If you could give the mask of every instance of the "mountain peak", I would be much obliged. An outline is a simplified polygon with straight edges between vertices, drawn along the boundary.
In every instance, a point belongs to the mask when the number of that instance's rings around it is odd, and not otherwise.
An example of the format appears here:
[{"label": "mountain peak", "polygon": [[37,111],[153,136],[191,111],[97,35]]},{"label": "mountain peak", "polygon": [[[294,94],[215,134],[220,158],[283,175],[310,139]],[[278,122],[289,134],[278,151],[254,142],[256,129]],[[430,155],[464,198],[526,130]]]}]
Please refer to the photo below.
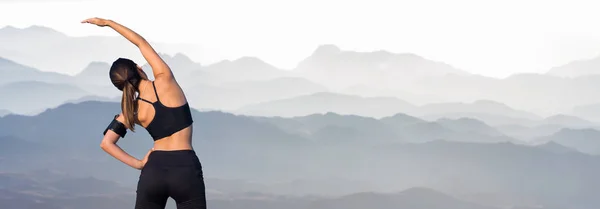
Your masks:
[{"label": "mountain peak", "polygon": [[232,61],[235,63],[237,63],[241,65],[256,65],[269,66],[271,65],[262,60],[256,57],[250,56],[244,56]]},{"label": "mountain peak", "polygon": [[46,32],[58,32],[58,31],[49,27],[38,25],[32,25],[23,29],[26,30],[41,31]]},{"label": "mountain peak", "polygon": [[482,105],[497,106],[506,107],[508,108],[509,106],[503,103],[491,100],[477,100],[473,102],[473,104],[478,105]]},{"label": "mountain peak", "polygon": [[596,75],[600,74],[599,68],[600,66],[600,56],[592,58],[572,61],[563,65],[557,66],[550,69],[546,74],[547,75],[563,77],[576,77],[590,75]]},{"label": "mountain peak", "polygon": [[95,61],[91,61],[79,74],[78,72],[77,76],[102,76],[107,77],[108,75],[108,71],[110,67],[110,63]]},{"label": "mountain peak", "polygon": [[313,53],[314,56],[319,56],[332,54],[336,54],[341,52],[342,51],[338,46],[331,44],[325,44],[317,47],[317,48]]},{"label": "mountain peak", "polygon": [[220,62],[207,66],[208,70],[206,71],[214,71],[212,70],[223,72],[223,71],[228,72],[228,71],[235,72],[240,72],[240,70],[243,72],[253,72],[258,73],[269,74],[265,71],[277,72],[282,71],[275,67],[256,57],[248,56],[244,56],[234,60],[224,60]]},{"label": "mountain peak", "polygon": [[0,33],[3,33],[2,32],[14,35],[25,34],[45,35],[49,35],[66,36],[66,35],[52,28],[44,26],[38,25],[33,25],[23,28],[19,28],[12,26],[9,25],[4,27],[0,29]]},{"label": "mountain peak", "polygon": [[420,187],[412,187],[401,192],[399,193],[406,195],[408,194],[422,196],[420,195],[426,196],[435,195],[446,196],[445,194],[430,188]]},{"label": "mountain peak", "polygon": [[1,28],[0,27],[0,31],[15,31],[20,29],[13,26],[9,25],[6,26]]},{"label": "mountain peak", "polygon": [[186,55],[182,53],[176,53],[172,58],[173,60],[189,63],[194,63],[194,62],[191,58]]}]

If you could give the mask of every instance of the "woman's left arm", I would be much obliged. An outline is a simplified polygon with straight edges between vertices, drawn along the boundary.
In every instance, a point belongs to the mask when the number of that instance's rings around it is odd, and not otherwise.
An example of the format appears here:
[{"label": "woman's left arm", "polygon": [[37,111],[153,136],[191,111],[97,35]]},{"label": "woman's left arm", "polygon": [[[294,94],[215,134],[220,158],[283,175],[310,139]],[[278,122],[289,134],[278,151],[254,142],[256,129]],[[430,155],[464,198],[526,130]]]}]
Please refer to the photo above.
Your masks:
[{"label": "woman's left arm", "polygon": [[[134,157],[129,154],[117,145],[118,140],[121,136],[111,129],[107,129],[102,140],[100,144],[101,149],[102,149],[110,155],[117,159],[133,168],[140,170],[142,169],[145,162]],[[114,119],[122,124],[124,120],[123,115],[119,114],[120,115]]]}]

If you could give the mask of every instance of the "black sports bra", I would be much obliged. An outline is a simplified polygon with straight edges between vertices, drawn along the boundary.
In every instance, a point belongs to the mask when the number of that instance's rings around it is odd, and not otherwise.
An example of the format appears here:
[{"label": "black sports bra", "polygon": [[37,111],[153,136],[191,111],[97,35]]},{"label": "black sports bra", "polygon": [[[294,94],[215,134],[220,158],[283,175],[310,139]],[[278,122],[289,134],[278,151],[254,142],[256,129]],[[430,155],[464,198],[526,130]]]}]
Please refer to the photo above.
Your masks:
[{"label": "black sports bra", "polygon": [[138,96],[137,98],[150,104],[154,107],[155,113],[154,117],[148,126],[145,128],[149,133],[152,137],[154,141],[170,136],[175,133],[193,124],[193,120],[191,114],[189,103],[183,105],[178,107],[168,107],[161,103],[158,96],[154,82],[152,83],[157,100],[156,102],[150,102]]}]

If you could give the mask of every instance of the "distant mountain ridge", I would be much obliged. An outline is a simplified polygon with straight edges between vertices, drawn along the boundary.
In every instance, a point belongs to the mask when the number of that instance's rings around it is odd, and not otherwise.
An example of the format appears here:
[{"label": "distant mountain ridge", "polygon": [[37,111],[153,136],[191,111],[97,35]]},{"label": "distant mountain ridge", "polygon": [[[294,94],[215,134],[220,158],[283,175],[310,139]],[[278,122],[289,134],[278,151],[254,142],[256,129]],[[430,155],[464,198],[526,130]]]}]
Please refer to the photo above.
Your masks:
[{"label": "distant mountain ridge", "polygon": [[[594,97],[595,89],[600,88],[600,75],[596,74],[574,77],[563,77],[546,74],[522,73],[499,79],[475,75],[441,62],[426,59],[418,55],[407,53],[394,53],[384,50],[365,52],[348,51],[332,44],[318,46],[307,58],[300,62],[296,68],[290,71],[279,69],[255,57],[242,57],[235,59],[228,59],[212,64],[202,64],[191,59],[188,52],[184,50],[176,50],[158,42],[156,46],[162,57],[171,65],[183,87],[201,92],[190,99],[198,101],[199,106],[212,109],[231,110],[271,100],[277,100],[324,92],[337,94],[345,91],[358,93],[347,95],[366,97],[376,97],[368,94],[378,94],[364,90],[348,91],[361,85],[368,89],[385,89],[389,90],[384,97],[397,98],[413,103],[412,99],[440,102],[449,109],[452,103],[462,103],[456,101],[496,101],[498,106],[488,108],[501,112],[501,104],[525,111],[519,112],[505,112],[506,116],[488,115],[485,108],[481,111],[460,113],[462,117],[476,117],[482,121],[484,117],[490,125],[509,125],[522,118],[537,120],[538,115],[545,117],[560,114],[569,114],[588,120],[600,120],[592,114],[572,114],[564,111],[576,106],[600,103],[600,98]],[[19,82],[39,76],[39,81],[64,83],[59,80],[65,79],[78,84],[80,88],[95,96],[110,97],[118,96],[119,92],[114,89],[100,70],[91,70],[105,68],[107,64],[119,57],[129,57],[147,69],[147,65],[135,47],[122,38],[116,37],[71,37],[47,27],[34,26],[22,29],[11,27],[0,28],[0,57],[16,61],[6,65],[13,69],[28,69],[21,72],[31,72],[31,68],[47,70],[34,76],[18,73],[0,79],[12,82]],[[319,91],[297,91],[304,86],[291,84],[281,89],[272,88],[272,92],[262,93],[262,90],[254,90],[250,93],[242,87],[238,88],[226,86],[232,83],[245,83],[249,81],[270,81],[283,78],[291,78],[304,79],[306,85],[323,86]],[[437,119],[444,117],[456,117],[456,115],[434,114],[436,109],[435,104],[431,104],[431,108],[424,113],[404,112],[413,115]],[[62,71],[56,68],[71,68],[73,74],[85,68],[78,79],[51,74],[49,71]],[[216,103],[201,95],[211,95]],[[43,53],[52,50],[56,52],[49,55]],[[123,54],[115,57],[115,51]],[[214,99],[214,95],[226,97]],[[386,112],[395,112],[391,109]]]},{"label": "distant mountain ridge", "polygon": [[8,83],[22,81],[32,79],[45,82],[60,83],[68,82],[69,77],[70,76],[53,72],[47,72],[41,71],[32,67],[26,66],[22,64],[0,57],[0,73],[4,74],[0,78],[0,85]]},{"label": "distant mountain ridge", "polygon": [[[134,205],[135,197],[130,191],[135,187],[124,187],[113,182],[101,180],[94,178],[78,178],[47,170],[38,170],[42,174],[48,174],[51,180],[47,180],[40,175],[33,175],[29,173],[0,173],[0,185],[4,185],[0,190],[0,204],[12,208],[45,209],[87,208],[96,209],[122,208]],[[207,201],[214,209],[248,208],[248,203],[252,202],[252,208],[277,209],[281,207],[303,209],[332,209],[373,207],[385,209],[390,208],[412,209],[416,207],[434,209],[500,209],[468,202],[431,189],[423,188],[413,188],[394,193],[381,193],[365,192],[346,195],[333,198],[320,196],[306,197],[291,197],[255,192],[223,193],[216,195],[207,192]],[[168,203],[167,208],[171,209],[175,206]],[[219,185],[213,184],[208,179],[209,185]]]},{"label": "distant mountain ridge", "polygon": [[[360,83],[381,84],[389,83],[393,79],[401,79],[407,77],[412,78],[414,77],[453,74],[468,75],[469,73],[455,68],[449,65],[428,60],[413,54],[396,54],[382,50],[370,52],[365,52],[343,51],[338,46],[330,44],[318,46],[316,50],[308,57],[301,61],[294,70],[307,77],[320,83],[327,83],[331,89],[343,89]],[[336,78],[335,82],[330,78]]]},{"label": "distant mountain ridge", "polygon": [[557,66],[550,69],[546,74],[554,76],[571,77],[576,77],[590,75],[595,75],[600,74],[600,56],[589,59],[576,60],[563,65]]},{"label": "distant mountain ridge", "polygon": [[60,84],[32,81],[23,81],[21,82],[17,82],[1,85],[0,86],[0,97],[3,101],[0,107],[10,110],[11,112],[23,114],[28,114],[42,110],[51,107],[60,105],[67,100],[79,98],[89,94],[87,92],[70,84]]},{"label": "distant mountain ridge", "polygon": [[7,110],[1,109],[0,110],[0,117],[2,117],[2,116],[10,114],[11,112]]},{"label": "distant mountain ridge", "polygon": [[385,117],[401,113],[423,117],[438,119],[451,116],[453,114],[466,114],[473,113],[490,114],[503,117],[514,117],[518,119],[540,119],[542,118],[534,114],[513,109],[501,103],[490,101],[476,101],[472,103],[449,103],[429,104],[421,106],[417,106],[397,98],[389,97],[363,97],[359,96],[326,92],[322,92],[313,94],[252,105],[246,106],[235,112],[246,114],[266,116],[302,116],[317,113],[334,112],[342,114],[354,114],[372,117]]},{"label": "distant mountain ridge", "polygon": [[585,153],[593,155],[600,155],[600,130],[588,128],[582,129],[577,129],[565,128],[549,136],[541,137],[537,138],[537,142],[554,142],[562,145],[579,151]]},{"label": "distant mountain ridge", "polygon": [[[0,29],[0,45],[2,49],[0,52],[0,56],[13,60],[20,63],[31,63],[30,65],[36,68],[54,71],[59,71],[71,75],[77,73],[92,61],[111,62],[119,57],[127,57],[139,62],[144,60],[138,49],[124,38],[117,36],[98,36],[72,37],[48,27],[35,25],[24,28],[17,28],[9,26]],[[152,43],[157,51],[165,52],[184,51],[190,53],[197,53],[205,50],[197,46],[191,47],[182,47],[176,44]],[[211,56],[210,52],[205,56]]]},{"label": "distant mountain ridge", "polygon": [[235,112],[239,113],[264,116],[282,116],[286,117],[295,116],[301,116],[319,113],[334,112],[342,114],[353,114],[365,116],[382,117],[396,114],[402,112],[411,112],[416,107],[409,103],[396,98],[388,97],[381,97],[365,98],[357,96],[339,94],[326,92],[317,93],[279,100],[251,105],[243,107]]}]

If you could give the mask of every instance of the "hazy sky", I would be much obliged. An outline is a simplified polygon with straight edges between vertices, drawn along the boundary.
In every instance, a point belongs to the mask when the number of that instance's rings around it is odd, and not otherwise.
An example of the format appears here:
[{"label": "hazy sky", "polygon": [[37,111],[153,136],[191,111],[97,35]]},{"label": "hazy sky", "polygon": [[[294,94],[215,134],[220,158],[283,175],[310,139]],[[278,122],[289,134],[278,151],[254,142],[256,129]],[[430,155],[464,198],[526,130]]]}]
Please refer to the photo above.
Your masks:
[{"label": "hazy sky", "polygon": [[[546,72],[550,67],[563,64],[575,59],[587,59],[600,55],[600,13],[597,1],[559,0],[506,0],[498,1],[476,0],[397,0],[393,1],[369,0],[251,0],[197,0],[193,1],[175,0],[162,1],[146,0],[63,0],[0,0],[0,26],[11,25],[18,27],[26,27],[33,24],[52,27],[69,35],[77,36],[94,34],[105,35],[116,35],[113,30],[78,24],[81,19],[96,16],[114,19],[137,31],[150,40],[166,42],[184,42],[195,43],[226,53],[229,59],[245,55],[256,56],[279,67],[292,68],[321,44],[335,44],[346,50],[368,51],[382,49],[394,52],[412,52],[431,59],[448,63],[465,70],[482,75],[503,77],[516,72]],[[191,57],[201,62],[201,57]]]}]

